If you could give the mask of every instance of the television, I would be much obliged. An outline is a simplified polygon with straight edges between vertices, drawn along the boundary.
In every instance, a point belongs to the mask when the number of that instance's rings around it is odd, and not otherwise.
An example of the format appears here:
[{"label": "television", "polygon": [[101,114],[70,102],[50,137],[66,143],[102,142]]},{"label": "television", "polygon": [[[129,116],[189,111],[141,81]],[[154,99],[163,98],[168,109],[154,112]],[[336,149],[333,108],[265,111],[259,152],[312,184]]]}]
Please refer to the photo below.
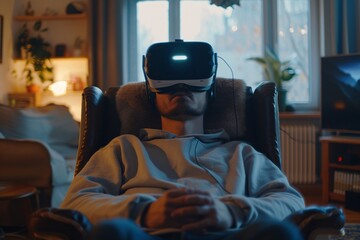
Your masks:
[{"label": "television", "polygon": [[344,55],[321,57],[321,126],[322,130],[339,135],[346,134],[351,134],[360,135],[360,54],[352,54],[348,55]]}]

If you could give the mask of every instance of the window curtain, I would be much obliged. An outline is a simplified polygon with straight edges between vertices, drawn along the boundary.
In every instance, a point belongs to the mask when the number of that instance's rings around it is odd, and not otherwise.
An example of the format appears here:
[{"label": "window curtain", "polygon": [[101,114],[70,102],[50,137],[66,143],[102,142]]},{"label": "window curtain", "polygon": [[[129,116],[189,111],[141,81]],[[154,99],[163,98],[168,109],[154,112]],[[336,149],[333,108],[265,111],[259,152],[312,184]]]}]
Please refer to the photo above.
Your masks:
[{"label": "window curtain", "polygon": [[110,87],[124,84],[126,81],[126,67],[123,60],[127,54],[126,49],[125,35],[127,14],[125,0],[88,0],[90,13],[89,16],[89,85],[93,85],[105,90]]},{"label": "window curtain", "polygon": [[360,0],[322,0],[323,8],[323,44],[324,47],[323,52],[325,56],[341,54],[357,53],[360,52]]}]

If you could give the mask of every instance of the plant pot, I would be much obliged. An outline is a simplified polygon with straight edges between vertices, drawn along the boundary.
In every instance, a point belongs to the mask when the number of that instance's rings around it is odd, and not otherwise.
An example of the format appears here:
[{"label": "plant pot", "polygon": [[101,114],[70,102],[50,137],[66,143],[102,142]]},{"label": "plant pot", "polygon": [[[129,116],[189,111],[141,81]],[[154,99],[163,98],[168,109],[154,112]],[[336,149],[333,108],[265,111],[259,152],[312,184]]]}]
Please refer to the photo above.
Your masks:
[{"label": "plant pot", "polygon": [[26,89],[28,93],[36,93],[40,91],[40,86],[39,86],[35,84],[30,84],[26,86]]},{"label": "plant pot", "polygon": [[280,112],[282,112],[286,111],[287,99],[287,90],[282,88],[278,88],[277,90],[278,92],[278,108]]}]

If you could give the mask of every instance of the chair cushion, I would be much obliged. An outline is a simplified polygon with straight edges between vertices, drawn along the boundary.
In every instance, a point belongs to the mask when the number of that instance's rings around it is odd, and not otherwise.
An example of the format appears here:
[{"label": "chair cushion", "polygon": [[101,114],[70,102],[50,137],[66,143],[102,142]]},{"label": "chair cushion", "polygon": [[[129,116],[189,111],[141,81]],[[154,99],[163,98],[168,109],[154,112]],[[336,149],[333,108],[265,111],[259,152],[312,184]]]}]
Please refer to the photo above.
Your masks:
[{"label": "chair cushion", "polygon": [[[224,128],[230,136],[232,138],[240,138],[244,135],[245,129],[245,108],[246,84],[241,80],[236,80],[217,78],[215,91],[216,95],[204,117],[204,125],[205,129],[217,129]],[[116,97],[117,110],[121,124],[121,134],[129,133],[130,134],[138,135],[140,128],[161,128],[161,123],[160,116],[154,107],[148,101],[145,86],[145,82],[125,84],[118,91]]]},{"label": "chair cushion", "polygon": [[229,134],[230,138],[234,139],[243,138],[246,128],[245,120],[246,94],[246,85],[244,81],[239,79],[231,79],[217,78],[216,82],[216,86],[215,99],[211,103],[204,117],[204,129],[216,129],[223,128]]},{"label": "chair cushion", "polygon": [[73,146],[77,146],[78,142],[79,127],[77,122],[73,118],[67,107],[62,105],[51,104],[41,107],[20,109],[0,104],[0,131],[6,138],[21,139],[33,139],[44,142],[50,145],[55,145],[64,144]]}]

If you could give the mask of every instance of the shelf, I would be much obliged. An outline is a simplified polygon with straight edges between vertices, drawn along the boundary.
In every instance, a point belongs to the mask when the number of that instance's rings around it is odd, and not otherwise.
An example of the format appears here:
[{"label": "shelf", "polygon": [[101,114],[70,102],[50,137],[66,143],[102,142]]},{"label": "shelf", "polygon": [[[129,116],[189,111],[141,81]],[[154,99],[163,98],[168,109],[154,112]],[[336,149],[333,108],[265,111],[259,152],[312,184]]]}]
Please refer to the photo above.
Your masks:
[{"label": "shelf", "polygon": [[84,19],[86,18],[86,14],[68,14],[66,15],[58,15],[46,16],[48,15],[42,16],[16,16],[15,15],[14,20],[19,21],[27,21],[46,20],[69,20]]},{"label": "shelf", "polygon": [[338,194],[331,192],[330,191],[329,196],[330,200],[333,200],[339,202],[345,202],[345,195]]},{"label": "shelf", "polygon": [[322,195],[323,203],[328,203],[330,200],[340,202],[345,202],[345,195],[337,193],[352,189],[353,190],[359,189],[360,186],[356,184],[360,178],[360,164],[344,164],[340,164],[336,162],[332,161],[334,157],[345,154],[359,154],[358,147],[360,143],[360,138],[351,136],[324,136],[320,138],[321,147],[322,163]]},{"label": "shelf", "polygon": [[280,112],[279,115],[280,119],[320,119],[320,112],[303,112],[297,111],[299,112]]},{"label": "shelf", "polygon": [[360,165],[344,165],[332,163],[330,163],[329,166],[330,168],[337,169],[341,169],[355,171],[360,171]]},{"label": "shelf", "polygon": [[[53,61],[60,60],[86,60],[89,59],[85,56],[75,56],[77,57],[73,56],[75,57],[67,56],[69,57],[53,57],[49,58]],[[24,61],[27,59],[19,58],[14,58],[14,61]]]},{"label": "shelf", "polygon": [[50,91],[45,91],[40,94],[43,97],[54,97],[59,98],[66,97],[77,96],[81,96],[83,92],[83,90],[76,90],[78,91],[72,90],[67,90],[65,94],[57,96],[55,95]]},{"label": "shelf", "polygon": [[360,144],[360,137],[341,136],[340,136],[322,136],[324,137],[320,137],[320,142],[338,143],[345,144]]}]

